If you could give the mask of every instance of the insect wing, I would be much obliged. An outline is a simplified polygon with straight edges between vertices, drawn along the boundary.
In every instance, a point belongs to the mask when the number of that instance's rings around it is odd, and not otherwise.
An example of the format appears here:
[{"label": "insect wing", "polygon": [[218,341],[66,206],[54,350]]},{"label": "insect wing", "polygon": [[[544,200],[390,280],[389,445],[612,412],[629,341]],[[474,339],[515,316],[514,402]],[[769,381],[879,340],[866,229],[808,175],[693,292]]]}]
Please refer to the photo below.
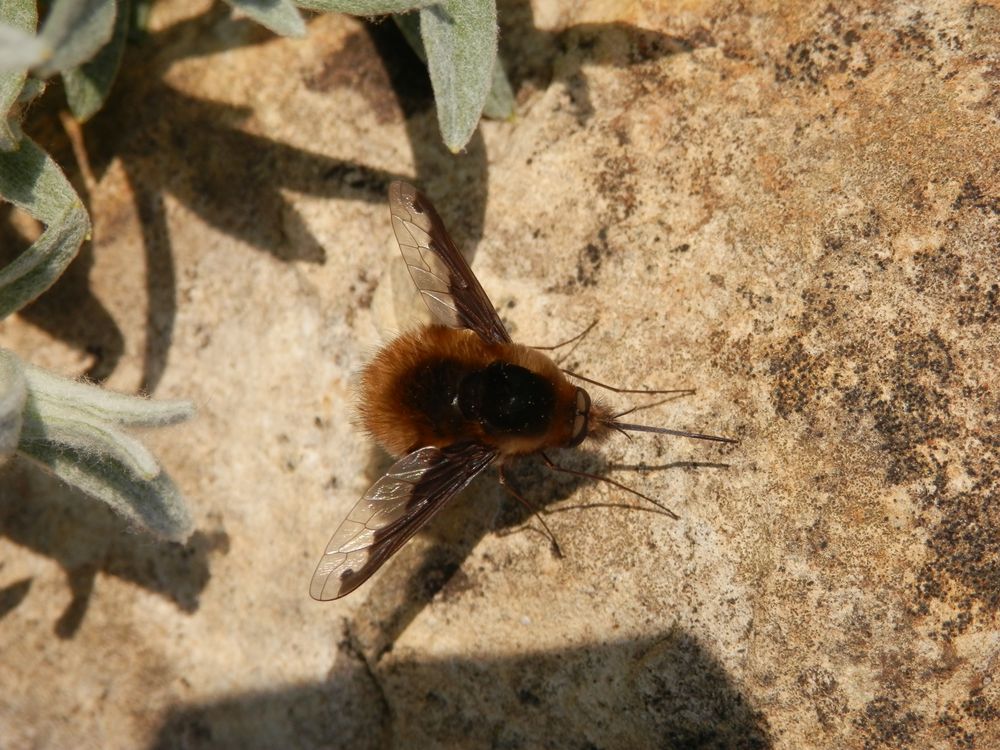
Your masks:
[{"label": "insect wing", "polygon": [[427,447],[416,450],[397,461],[363,496],[333,535],[311,581],[310,594],[315,600],[339,599],[360,586],[451,498],[465,487],[495,459],[497,452],[493,449],[473,442],[443,448]]},{"label": "insect wing", "polygon": [[488,297],[448,233],[440,217],[429,200],[411,185],[397,181],[391,184],[389,190],[389,203],[393,229],[412,279],[435,319],[442,324],[455,328],[468,328],[487,341],[497,343],[511,343],[511,339]]}]

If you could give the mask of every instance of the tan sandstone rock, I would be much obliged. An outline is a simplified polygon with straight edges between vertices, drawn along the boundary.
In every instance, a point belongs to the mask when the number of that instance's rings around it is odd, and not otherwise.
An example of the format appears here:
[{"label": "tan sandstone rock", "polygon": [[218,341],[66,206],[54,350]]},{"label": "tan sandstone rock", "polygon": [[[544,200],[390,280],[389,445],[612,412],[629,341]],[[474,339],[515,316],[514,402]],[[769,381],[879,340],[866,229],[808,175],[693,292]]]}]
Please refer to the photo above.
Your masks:
[{"label": "tan sandstone rock", "polygon": [[[186,546],[158,544],[28,465],[7,466],[0,480],[0,735],[3,747],[600,748],[777,747],[991,747],[1000,744],[996,666],[1000,653],[997,470],[1000,247],[1000,8],[977,2],[845,4],[589,2],[500,3],[501,49],[519,100],[515,122],[486,122],[461,156],[442,148],[426,79],[392,27],[331,15],[314,17],[305,40],[279,39],[207,2],[179,0],[154,4],[151,37],[130,49],[111,102],[81,133],[90,166],[78,170],[55,116],[56,91],[28,127],[67,166],[94,216],[94,239],[58,287],[0,328],[0,344],[49,369],[107,379],[108,387],[196,401],[195,421],[146,436],[185,494],[199,529]],[[431,196],[517,340],[538,345],[563,340],[600,318],[565,366],[628,387],[697,387],[697,394],[638,414],[644,422],[739,436],[738,447],[642,436],[559,456],[568,466],[606,473],[664,501],[681,517],[675,522],[610,486],[556,476],[531,460],[512,473],[528,498],[545,507],[565,556],[556,560],[534,521],[487,479],[480,480],[365,587],[336,604],[311,601],[307,582],[331,532],[387,462],[352,426],[352,375],[386,337],[418,320],[389,225],[384,189],[394,175],[416,182]]]}]

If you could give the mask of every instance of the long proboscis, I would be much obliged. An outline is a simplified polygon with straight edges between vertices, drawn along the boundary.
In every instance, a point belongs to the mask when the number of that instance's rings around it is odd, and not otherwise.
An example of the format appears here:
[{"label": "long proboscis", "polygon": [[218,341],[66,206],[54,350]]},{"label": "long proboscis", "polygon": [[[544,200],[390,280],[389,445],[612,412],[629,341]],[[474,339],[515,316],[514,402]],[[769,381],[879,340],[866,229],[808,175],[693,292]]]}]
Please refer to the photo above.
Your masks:
[{"label": "long proboscis", "polygon": [[738,443],[739,441],[731,438],[706,434],[653,426],[642,425],[619,422],[615,420],[608,420],[601,422],[608,427],[625,432],[631,431],[661,434],[725,443]]}]

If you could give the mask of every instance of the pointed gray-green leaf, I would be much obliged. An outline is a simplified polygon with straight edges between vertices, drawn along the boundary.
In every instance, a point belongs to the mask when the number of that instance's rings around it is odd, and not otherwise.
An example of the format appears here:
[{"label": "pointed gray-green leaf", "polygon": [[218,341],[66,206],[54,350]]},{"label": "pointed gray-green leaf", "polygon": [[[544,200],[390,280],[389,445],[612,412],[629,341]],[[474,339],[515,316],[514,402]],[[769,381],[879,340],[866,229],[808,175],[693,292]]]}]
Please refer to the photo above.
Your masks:
[{"label": "pointed gray-green leaf", "polygon": [[492,119],[509,119],[513,117],[515,104],[513,91],[505,72],[501,57],[498,55],[495,61],[492,77],[492,85],[483,108],[483,115]]},{"label": "pointed gray-green leaf", "polygon": [[[483,108],[483,115],[495,119],[508,119],[513,116],[515,105],[513,91],[499,55],[494,63],[491,88]],[[423,62],[427,63],[427,57],[420,34],[420,15],[415,13],[393,15],[393,20],[414,52]]]},{"label": "pointed gray-green leaf", "polygon": [[110,392],[96,386],[64,378],[24,363],[21,367],[27,392],[17,452],[35,459],[65,481],[108,503],[119,512],[155,533],[173,538],[182,538],[190,527],[190,521],[176,489],[147,448],[138,440],[119,429],[119,425],[160,425],[172,423],[191,415],[194,408],[187,402],[154,402],[144,398]]},{"label": "pointed gray-green leaf", "polygon": [[23,413],[27,395],[27,387],[22,364],[15,354],[0,348],[0,461],[14,453],[20,439],[23,419]]},{"label": "pointed gray-green leaf", "polygon": [[39,295],[55,281],[75,255],[90,230],[89,218],[81,202],[55,162],[28,138],[24,138],[16,151],[0,153],[0,196],[20,207],[47,226],[38,240],[0,271],[0,320],[9,315]]},{"label": "pointed gray-green leaf", "polygon": [[448,0],[420,11],[421,32],[436,102],[439,124],[445,144],[455,153],[466,145],[477,125],[493,80],[493,70],[497,47],[496,9],[494,0]]},{"label": "pointed gray-green leaf", "polygon": [[37,27],[37,7],[36,0],[1,0],[0,5],[0,23],[13,28],[33,35]]},{"label": "pointed gray-green leaf", "polygon": [[0,23],[0,71],[23,71],[42,62],[47,56],[48,46],[31,32]]},{"label": "pointed gray-green leaf", "polygon": [[[508,119],[513,116],[515,103],[513,92],[500,57],[498,54],[493,68],[491,88],[483,108],[483,115],[495,119]],[[427,58],[420,32],[420,15],[415,13],[393,15],[393,20],[414,52],[422,61],[427,62]]]},{"label": "pointed gray-green leaf", "polygon": [[[55,223],[49,226],[37,241],[0,272],[0,320],[15,312],[36,298],[56,281],[74,257],[89,231],[89,220],[82,206],[77,209],[71,208]],[[0,170],[4,169],[0,162]]]},{"label": "pointed gray-green leaf", "polygon": [[37,462],[67,483],[103,501],[126,518],[158,536],[177,541],[184,541],[190,533],[192,526],[191,518],[176,487],[168,475],[162,471],[153,478],[148,480],[135,475],[128,468],[110,458],[99,458],[67,448],[41,442],[22,447],[19,452]]},{"label": "pointed gray-green leaf", "polygon": [[[26,68],[39,60],[35,60],[19,70],[0,71],[0,151],[9,151],[15,149],[21,138],[18,114],[12,111],[25,83],[26,75]],[[37,13],[35,0],[3,0],[0,4],[0,22],[10,29],[33,36],[37,25]],[[38,54],[43,54],[45,48],[40,41],[35,40]],[[0,59],[8,48],[8,44],[0,41]]]},{"label": "pointed gray-green leaf", "polygon": [[22,89],[17,97],[17,104],[23,108],[42,95],[45,90],[47,85],[45,81],[29,74],[25,81]]},{"label": "pointed gray-green leaf", "polygon": [[403,13],[435,4],[438,0],[296,0],[296,5],[303,8],[326,12],[337,12],[363,16],[370,16]]},{"label": "pointed gray-green leaf", "polygon": [[74,116],[81,122],[88,120],[102,107],[117,74],[123,55],[129,29],[130,9],[128,0],[117,0],[117,10],[112,38],[97,54],[94,58],[80,66],[66,71],[62,75],[66,92],[66,97]]},{"label": "pointed gray-green leaf", "polygon": [[88,417],[99,418],[118,425],[155,427],[177,423],[194,415],[194,407],[190,402],[178,400],[154,400],[142,397],[117,393],[86,383],[64,378],[26,363],[24,367],[24,376],[34,396],[40,400],[63,403],[63,408]]},{"label": "pointed gray-green leaf", "polygon": [[277,34],[284,36],[301,37],[305,35],[305,24],[300,14],[290,0],[225,0],[231,6],[240,10],[255,21]]},{"label": "pointed gray-green leaf", "polygon": [[51,58],[35,69],[37,74],[44,77],[76,67],[90,59],[112,38],[116,9],[114,0],[54,0],[42,26],[40,37],[51,49]]},{"label": "pointed gray-green leaf", "polygon": [[45,224],[52,224],[65,213],[66,209],[74,205],[82,205],[74,190],[54,161],[30,139],[24,139],[16,153],[0,154],[0,196],[20,207]]},{"label": "pointed gray-green leaf", "polygon": [[24,414],[19,450],[30,449],[32,445],[45,444],[70,448],[82,455],[87,455],[95,459],[109,458],[122,465],[130,474],[147,481],[155,477],[160,471],[156,460],[140,441],[124,433],[111,423],[80,412],[62,402],[38,397],[29,387],[28,398]]}]

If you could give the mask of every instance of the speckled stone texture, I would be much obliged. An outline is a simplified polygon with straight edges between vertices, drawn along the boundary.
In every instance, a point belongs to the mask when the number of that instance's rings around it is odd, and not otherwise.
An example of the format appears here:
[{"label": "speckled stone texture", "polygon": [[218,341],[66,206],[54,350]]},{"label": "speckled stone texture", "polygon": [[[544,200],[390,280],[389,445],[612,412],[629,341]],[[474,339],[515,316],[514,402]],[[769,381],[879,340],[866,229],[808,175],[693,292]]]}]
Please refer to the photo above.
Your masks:
[{"label": "speckled stone texture", "polygon": [[[80,169],[56,113],[58,90],[33,110],[29,130],[65,163],[94,215],[94,239],[55,290],[0,327],[0,344],[50,369],[102,379],[112,388],[195,400],[197,420],[146,436],[185,493],[199,528],[187,545],[165,545],[133,532],[97,504],[18,462],[0,476],[0,735],[4,748],[730,748],[988,748],[1000,746],[998,491],[1000,228],[1000,7],[983,3],[500,3],[501,49],[518,97],[516,120],[485,123],[461,156],[441,148],[427,80],[391,25],[318,15],[304,40],[280,40],[205,0],[155,3],[150,37],[130,51],[110,105],[79,133]],[[697,393],[635,414],[636,421],[739,436],[738,447],[642,436],[557,456],[567,466],[610,475],[660,499],[681,516],[676,522],[608,485],[554,475],[532,459],[512,470],[513,480],[547,515],[565,556],[557,560],[533,519],[484,476],[364,588],[336,604],[310,601],[307,582],[332,530],[387,462],[352,426],[352,374],[391,333],[420,320],[391,235],[384,190],[395,175],[417,182],[435,201],[517,341],[554,344],[600,321],[563,364],[606,382],[635,387],[697,387]],[[5,257],[32,232],[22,218],[0,210]],[[624,409],[645,399],[610,395]]]}]

